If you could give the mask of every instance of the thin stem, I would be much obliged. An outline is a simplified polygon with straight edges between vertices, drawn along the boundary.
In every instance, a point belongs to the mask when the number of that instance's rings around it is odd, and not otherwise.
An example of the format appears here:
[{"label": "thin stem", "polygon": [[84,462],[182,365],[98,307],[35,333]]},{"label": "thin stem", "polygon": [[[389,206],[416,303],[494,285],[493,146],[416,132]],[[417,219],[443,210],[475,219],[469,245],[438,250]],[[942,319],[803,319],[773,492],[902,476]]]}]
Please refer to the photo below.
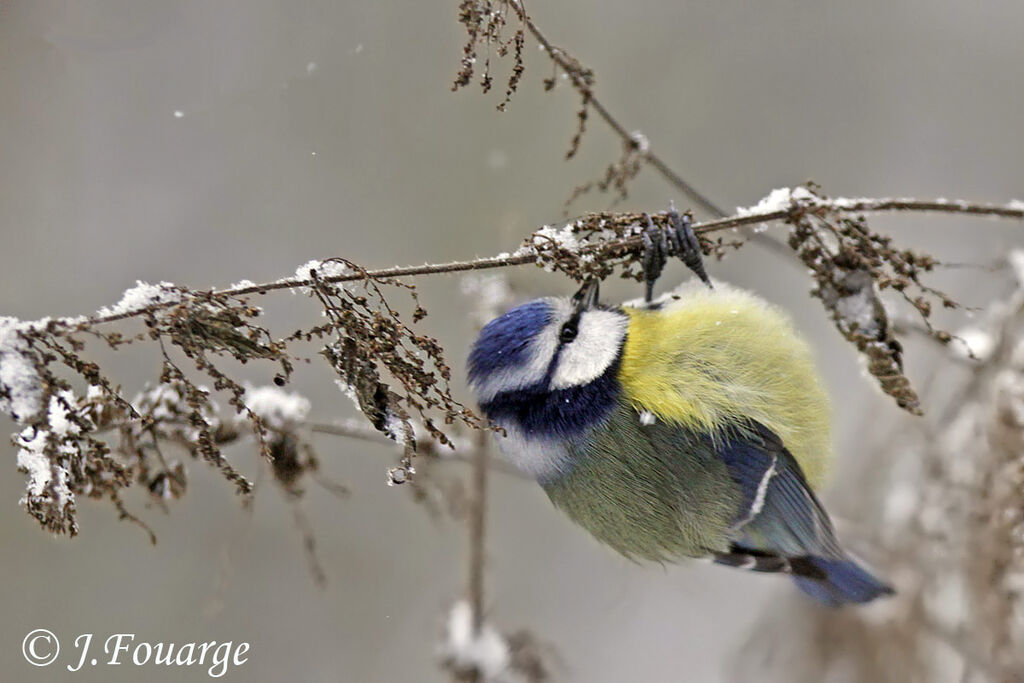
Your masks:
[{"label": "thin stem", "polygon": [[[643,154],[644,159],[664,177],[670,183],[676,187],[710,215],[722,218],[727,216],[726,212],[697,190],[680,176],[652,151],[648,149]],[[596,107],[596,111],[602,111]]]},{"label": "thin stem", "polygon": [[489,458],[489,441],[487,433],[481,433],[478,437],[477,447],[473,454],[472,492],[471,505],[468,516],[469,554],[468,598],[471,610],[474,635],[479,636],[483,625],[484,602],[485,546],[488,464]]},{"label": "thin stem", "polygon": [[546,53],[568,76],[572,85],[586,101],[587,106],[593,109],[622,140],[626,144],[639,151],[644,159],[668,181],[702,208],[705,212],[717,217],[726,217],[726,213],[692,185],[686,181],[650,149],[642,149],[642,143],[621,124],[595,95],[592,86],[583,76],[578,66],[566,59],[565,53],[551,43],[527,14],[521,0],[512,0],[511,5],[531,34],[543,47]]},{"label": "thin stem", "polygon": [[[381,444],[394,446],[396,443],[369,425],[342,425],[312,422],[307,422],[303,425],[314,433],[318,433],[349,438]],[[488,458],[487,465],[490,469],[502,474],[521,479],[533,481],[518,469],[504,461]],[[476,461],[475,453],[467,454],[457,451],[445,450],[435,457],[442,462],[455,462],[475,465]]]},{"label": "thin stem", "polygon": [[[753,212],[703,222],[693,225],[695,233],[700,234],[787,219],[801,215],[810,209],[820,209],[855,214],[874,212],[931,212],[1017,219],[1024,219],[1024,206],[1017,202],[1001,205],[960,201],[924,200],[905,198],[877,198],[847,199],[840,198],[794,202],[787,208]],[[333,283],[360,280],[368,277],[373,279],[460,272],[523,265],[537,263],[537,254],[530,249],[514,254],[436,264],[396,267],[319,278],[320,282]],[[210,291],[202,294],[209,297],[247,295],[285,289],[294,289],[315,286],[314,280],[306,278],[289,278],[272,282]],[[92,317],[71,326],[76,327],[108,323],[141,316],[175,306],[174,302],[149,305],[114,315]],[[634,250],[642,248],[642,236],[631,237],[585,245],[578,250],[581,255],[598,251]],[[641,220],[643,214],[605,212],[587,215],[589,219],[613,221]]]}]

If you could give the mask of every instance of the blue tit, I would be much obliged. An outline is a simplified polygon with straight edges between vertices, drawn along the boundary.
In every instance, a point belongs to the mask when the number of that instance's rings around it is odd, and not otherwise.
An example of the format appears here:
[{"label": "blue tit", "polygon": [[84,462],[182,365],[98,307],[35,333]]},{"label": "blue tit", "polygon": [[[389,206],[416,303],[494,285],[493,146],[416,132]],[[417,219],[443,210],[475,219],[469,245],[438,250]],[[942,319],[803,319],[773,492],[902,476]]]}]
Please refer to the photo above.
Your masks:
[{"label": "blue tit", "polygon": [[540,483],[555,506],[601,541],[630,559],[661,562],[700,557],[741,569],[790,574],[801,589],[828,606],[867,602],[893,591],[839,547],[831,521],[813,490],[822,483],[831,451],[828,401],[808,348],[783,312],[750,293],[718,282],[713,290],[695,281],[656,301],[615,307],[599,304],[596,280],[571,298],[545,298],[522,304],[484,326],[467,361],[470,385],[484,414],[505,431],[499,442],[504,455]]}]

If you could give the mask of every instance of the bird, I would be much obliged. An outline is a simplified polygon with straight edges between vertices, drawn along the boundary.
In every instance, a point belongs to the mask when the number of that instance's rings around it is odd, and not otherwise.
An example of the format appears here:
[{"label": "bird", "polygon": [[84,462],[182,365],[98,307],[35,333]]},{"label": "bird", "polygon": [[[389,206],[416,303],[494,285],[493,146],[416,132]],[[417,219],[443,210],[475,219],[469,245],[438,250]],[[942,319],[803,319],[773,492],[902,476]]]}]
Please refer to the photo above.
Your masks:
[{"label": "bird", "polygon": [[[467,365],[469,384],[483,413],[498,429],[502,455],[538,482],[554,505],[601,542],[631,560],[664,563],[699,558],[735,568],[790,575],[801,590],[828,607],[869,602],[894,591],[839,544],[832,522],[815,491],[823,485],[831,452],[829,402],[809,348],[784,312],[753,293],[707,277],[689,219],[680,219],[673,209],[669,215],[671,228],[656,228],[650,218],[644,234],[645,299],[620,305],[601,304],[597,279],[587,280],[573,297],[546,297],[520,304],[484,325],[471,348]],[[656,299],[651,290],[668,255],[674,252],[700,277]]]}]

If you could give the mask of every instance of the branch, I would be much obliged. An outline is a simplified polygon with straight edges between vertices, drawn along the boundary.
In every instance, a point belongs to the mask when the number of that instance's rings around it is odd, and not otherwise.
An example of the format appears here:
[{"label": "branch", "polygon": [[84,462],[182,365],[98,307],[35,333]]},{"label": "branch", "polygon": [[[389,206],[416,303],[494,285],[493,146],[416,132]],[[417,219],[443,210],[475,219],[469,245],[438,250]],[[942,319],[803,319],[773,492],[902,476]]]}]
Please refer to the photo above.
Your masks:
[{"label": "branch", "polygon": [[[896,198],[814,199],[808,203],[779,203],[763,206],[765,202],[732,216],[694,224],[694,232],[699,235],[775,221],[790,221],[804,214],[809,209],[821,209],[846,214],[897,212],[928,212],[969,215],[1024,220],[1024,202],[1014,200],[1006,204],[975,203],[962,200]],[[353,273],[323,277],[318,280],[333,284],[370,278],[379,279],[461,272],[534,264],[539,261],[536,248],[525,246],[514,253],[468,260],[369,270],[365,274]],[[260,284],[248,284],[202,293],[212,298],[261,294],[282,289],[295,290],[312,287],[316,281],[312,278],[289,278]],[[603,252],[635,251],[642,247],[642,236],[636,235],[583,246],[578,252],[580,256]],[[116,314],[89,317],[74,323],[92,325],[114,322],[145,315],[173,306],[175,302],[164,302],[143,306]],[[622,226],[639,225],[645,214],[629,212],[588,213],[576,222]],[[650,215],[659,224],[668,214],[660,213]]]},{"label": "branch", "polygon": [[641,157],[669,182],[709,214],[720,217],[728,215],[724,211],[673,170],[651,150],[645,138],[641,135],[629,133],[623,124],[616,119],[594,93],[592,73],[581,68],[580,64],[550,42],[528,15],[521,0],[511,0],[510,5],[523,23],[554,63],[566,73],[573,87],[579,92],[586,106],[592,107],[629,149],[640,153]]},{"label": "branch", "polygon": [[[314,433],[324,434],[380,444],[393,446],[394,442],[383,435],[368,424],[337,424],[314,422],[307,422],[301,425]],[[447,449],[433,448],[435,456],[442,462],[454,462],[475,466],[477,459],[476,448],[468,448],[469,452],[464,454],[461,443],[453,450]],[[526,481],[533,481],[519,469],[505,461],[492,458],[487,458],[487,467],[501,474]],[[421,457],[424,453],[422,449],[417,452]]]},{"label": "branch", "polygon": [[[402,446],[404,456],[388,473],[393,485],[409,481],[415,472],[412,460],[420,442],[452,447],[449,432],[458,424],[472,431],[492,428],[453,396],[449,383],[452,374],[441,344],[401,318],[389,300],[393,291],[408,294],[414,305],[412,324],[426,315],[413,286],[397,278],[534,264],[574,279],[641,276],[643,233],[650,222],[667,228],[667,213],[590,213],[561,226],[543,226],[513,253],[466,261],[369,270],[339,257],[300,265],[294,277],[261,284],[242,282],[226,289],[199,291],[166,283],[134,286],[117,304],[90,317],[22,321],[0,318],[0,411],[10,413],[22,426],[15,438],[20,468],[30,474],[26,508],[50,530],[76,533],[75,502],[78,497],[107,498],[119,506],[119,491],[135,480],[143,481],[154,495],[174,497],[185,486],[175,465],[150,454],[158,437],[183,443],[193,455],[210,462],[245,496],[252,486],[221,453],[231,431],[218,416],[213,396],[220,393],[257,438],[262,456],[290,480],[313,465],[312,457],[302,458],[302,441],[286,440],[260,404],[267,395],[254,392],[220,368],[221,359],[275,364],[274,384],[287,385],[298,357],[292,349],[293,343],[318,343],[341,388],[376,431]],[[940,262],[924,253],[894,247],[891,239],[868,229],[864,212],[933,212],[1024,219],[1024,202],[996,205],[936,200],[828,198],[815,186],[776,190],[752,208],[695,226],[705,253],[720,257],[744,243],[740,235],[711,237],[725,230],[783,220],[790,225],[788,245],[814,279],[811,294],[820,299],[839,332],[863,354],[880,386],[906,410],[920,414],[919,400],[902,368],[902,348],[879,293],[889,289],[915,309],[928,335],[945,344],[954,337],[928,321],[934,304],[957,309],[959,303],[921,281]],[[154,341],[162,354],[162,371],[155,392],[129,402],[99,364],[83,357],[86,334],[116,349],[135,342]],[[257,322],[264,312],[247,297],[279,290],[304,290],[322,308],[322,319],[282,338]],[[122,438],[117,448],[130,465],[110,457],[111,446],[95,437],[99,430],[117,425]],[[131,337],[99,326],[129,319],[143,320],[146,330]],[[288,414],[288,424],[302,423],[284,396],[274,398],[270,415]],[[87,395],[76,394],[72,379],[88,384]],[[195,374],[212,382],[212,391],[192,380]],[[166,423],[169,406],[179,424]],[[160,436],[151,427],[161,421]]]}]

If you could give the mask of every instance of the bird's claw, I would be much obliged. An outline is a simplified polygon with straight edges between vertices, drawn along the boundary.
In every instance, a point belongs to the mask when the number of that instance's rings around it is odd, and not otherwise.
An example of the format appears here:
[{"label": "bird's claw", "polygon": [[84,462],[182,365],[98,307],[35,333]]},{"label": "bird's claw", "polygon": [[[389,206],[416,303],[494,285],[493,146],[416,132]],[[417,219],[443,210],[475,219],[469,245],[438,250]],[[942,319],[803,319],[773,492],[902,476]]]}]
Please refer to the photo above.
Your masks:
[{"label": "bird's claw", "polygon": [[668,251],[668,240],[666,231],[655,226],[650,216],[645,214],[647,225],[642,234],[643,246],[642,264],[645,287],[645,303],[652,302],[654,284],[660,276],[667,261]]},{"label": "bird's claw", "polygon": [[709,288],[713,288],[703,264],[703,256],[699,241],[692,227],[692,220],[689,214],[680,215],[673,207],[669,212],[668,217],[672,228],[668,233],[674,237],[676,249],[675,254],[681,258],[686,266],[702,280]]},{"label": "bird's claw", "polygon": [[649,215],[645,214],[647,225],[642,234],[643,246],[642,266],[645,285],[645,303],[652,302],[654,284],[660,276],[669,256],[678,256],[710,289],[712,285],[703,265],[702,253],[698,239],[692,228],[692,221],[688,214],[680,215],[673,206],[668,213],[669,227],[658,228]]}]

